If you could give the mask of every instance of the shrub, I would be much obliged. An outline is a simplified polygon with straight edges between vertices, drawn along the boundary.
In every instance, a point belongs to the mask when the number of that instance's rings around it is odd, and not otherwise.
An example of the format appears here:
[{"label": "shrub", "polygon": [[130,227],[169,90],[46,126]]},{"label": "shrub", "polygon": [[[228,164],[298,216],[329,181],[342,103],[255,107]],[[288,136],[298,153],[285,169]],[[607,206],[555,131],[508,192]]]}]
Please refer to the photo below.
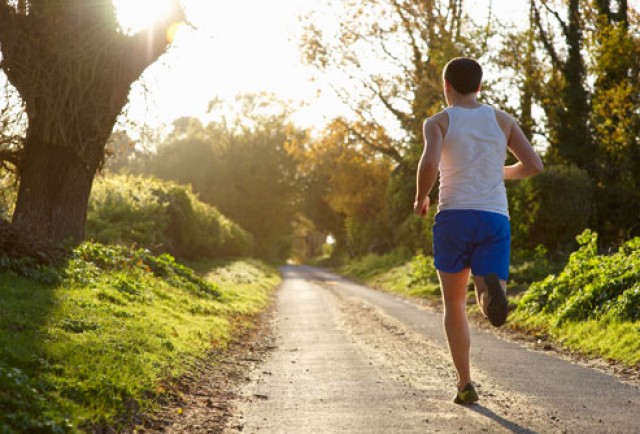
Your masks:
[{"label": "shrub", "polygon": [[573,166],[556,165],[547,167],[543,173],[538,176],[519,181],[509,185],[510,209],[514,246],[533,249],[538,245],[543,245],[549,250],[554,251],[572,244],[575,237],[587,227],[592,211],[592,182],[588,175],[585,171]]},{"label": "shrub", "polygon": [[217,209],[198,200],[189,187],[145,177],[117,175],[98,178],[94,184],[90,201],[87,222],[87,236],[96,241],[104,243],[135,244],[149,249],[154,252],[167,252],[184,258],[250,255],[253,247],[253,240],[252,236],[220,213]]},{"label": "shrub", "polygon": [[564,270],[557,275],[551,275],[539,282],[534,283],[521,300],[518,309],[526,312],[552,314],[559,323],[568,320],[583,320],[600,318],[625,321],[636,321],[640,319],[640,238],[634,238],[623,245],[616,253],[609,255],[597,255],[597,235],[588,229],[576,238],[580,246],[576,252],[572,253]]},{"label": "shrub", "polygon": [[420,285],[424,286],[429,284],[438,283],[437,269],[436,271],[433,257],[424,255],[420,252],[410,260],[410,286]]},{"label": "shrub", "polygon": [[158,199],[154,190],[149,187],[156,182],[140,177],[110,176],[97,178],[94,183],[88,209],[87,228],[87,235],[96,241],[104,243],[111,243],[136,244],[154,249],[163,245],[163,234],[167,229],[168,222],[167,203]]},{"label": "shrub", "polygon": [[361,278],[368,277],[380,272],[386,271],[403,264],[410,258],[411,254],[406,248],[401,247],[388,253],[380,255],[380,254],[371,253],[360,257],[352,259],[343,267],[342,271],[348,275]]},{"label": "shrub", "polygon": [[436,212],[437,204],[433,204],[432,208],[426,217],[421,217],[414,214],[409,215],[395,230],[395,241],[396,245],[404,246],[414,253],[423,252],[428,255],[432,254],[433,247],[432,228]]}]

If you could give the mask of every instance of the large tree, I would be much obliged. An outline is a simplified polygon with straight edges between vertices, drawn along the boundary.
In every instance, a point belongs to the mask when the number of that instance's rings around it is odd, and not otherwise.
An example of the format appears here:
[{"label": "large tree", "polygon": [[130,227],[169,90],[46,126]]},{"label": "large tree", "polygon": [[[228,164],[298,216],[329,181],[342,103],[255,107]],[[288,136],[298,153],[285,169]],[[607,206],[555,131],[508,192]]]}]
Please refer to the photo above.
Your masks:
[{"label": "large tree", "polygon": [[626,0],[593,0],[593,18],[594,24],[591,32],[593,64],[593,84],[591,123],[597,147],[595,173],[597,192],[595,199],[596,208],[595,225],[600,234],[600,240],[607,242],[620,242],[640,233],[640,94],[637,89],[640,78],[640,25],[638,12],[629,8]]},{"label": "large tree", "polygon": [[57,242],[69,239],[79,240],[83,239],[89,193],[94,176],[104,157],[105,145],[119,114],[127,102],[131,84],[137,80],[145,69],[163,54],[170,43],[168,35],[173,25],[183,20],[183,10],[176,0],[170,14],[149,29],[133,35],[126,34],[119,28],[112,0],[1,0],[0,5],[0,46],[2,57],[0,67],[22,98],[28,119],[26,139],[19,155],[4,155],[17,163],[20,183],[13,223],[14,227],[30,236]]}]

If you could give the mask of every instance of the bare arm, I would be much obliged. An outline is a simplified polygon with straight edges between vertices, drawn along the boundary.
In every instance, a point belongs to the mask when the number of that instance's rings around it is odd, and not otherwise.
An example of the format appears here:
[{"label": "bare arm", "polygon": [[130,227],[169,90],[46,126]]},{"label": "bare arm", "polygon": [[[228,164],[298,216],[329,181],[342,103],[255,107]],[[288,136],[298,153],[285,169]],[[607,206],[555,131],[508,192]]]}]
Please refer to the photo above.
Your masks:
[{"label": "bare arm", "polygon": [[437,178],[438,168],[440,162],[443,139],[443,132],[435,117],[426,120],[423,126],[424,144],[423,152],[418,167],[416,181],[416,196],[414,204],[414,211],[419,215],[426,215],[429,205],[429,194],[434,185]]},{"label": "bare arm", "polygon": [[504,167],[504,179],[509,180],[525,178],[539,174],[543,169],[543,164],[541,160],[515,120],[508,115],[504,114],[508,119],[509,124],[508,147],[519,161],[515,164]]}]

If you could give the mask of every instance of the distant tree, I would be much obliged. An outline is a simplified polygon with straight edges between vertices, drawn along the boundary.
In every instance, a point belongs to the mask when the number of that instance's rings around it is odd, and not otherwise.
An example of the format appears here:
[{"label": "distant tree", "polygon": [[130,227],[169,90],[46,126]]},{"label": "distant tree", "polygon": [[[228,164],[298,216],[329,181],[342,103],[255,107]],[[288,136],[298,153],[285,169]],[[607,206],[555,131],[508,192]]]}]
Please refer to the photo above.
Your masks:
[{"label": "distant tree", "polygon": [[290,147],[290,152],[297,158],[302,180],[304,201],[302,210],[318,227],[333,235],[337,242],[337,247],[353,255],[360,255],[372,251],[386,251],[392,247],[390,224],[385,195],[391,172],[391,163],[363,144],[363,135],[376,134],[382,147],[385,141],[381,127],[363,124],[351,124],[343,119],[335,119],[321,133],[319,137],[305,142],[298,142]]},{"label": "distant tree", "polygon": [[386,154],[400,164],[403,160],[403,155],[407,148],[420,142],[422,120],[440,110],[443,104],[441,74],[444,64],[452,57],[463,55],[480,56],[479,45],[467,36],[471,30],[464,14],[462,0],[367,0],[344,2],[344,9],[337,34],[326,31],[311,16],[307,19],[306,30],[301,43],[306,62],[327,74],[340,72],[349,84],[335,87],[336,91],[364,123],[385,125],[384,117],[394,119],[406,133],[405,138],[396,143],[395,152]]},{"label": "distant tree", "polygon": [[197,119],[185,118],[174,123],[174,130],[160,146],[157,155],[150,160],[149,172],[159,177],[191,184],[202,200],[216,207],[225,215],[253,234],[258,255],[285,259],[289,254],[292,242],[292,226],[296,216],[297,182],[295,163],[285,149],[286,143],[298,133],[288,119],[288,113],[281,102],[268,95],[245,95],[238,97],[234,105],[214,105],[212,113],[216,120],[206,125]]},{"label": "distant tree", "polygon": [[17,155],[0,154],[4,161],[17,161],[20,184],[12,225],[30,236],[58,242],[67,239],[78,240],[83,239],[89,193],[94,176],[104,157],[105,145],[118,115],[126,104],[131,84],[169,47],[168,31],[173,24],[184,19],[182,9],[177,0],[170,14],[151,28],[135,35],[128,35],[119,30],[112,0],[1,0],[0,5],[0,38],[2,61],[0,68],[21,96],[28,119],[28,127],[23,147]]}]

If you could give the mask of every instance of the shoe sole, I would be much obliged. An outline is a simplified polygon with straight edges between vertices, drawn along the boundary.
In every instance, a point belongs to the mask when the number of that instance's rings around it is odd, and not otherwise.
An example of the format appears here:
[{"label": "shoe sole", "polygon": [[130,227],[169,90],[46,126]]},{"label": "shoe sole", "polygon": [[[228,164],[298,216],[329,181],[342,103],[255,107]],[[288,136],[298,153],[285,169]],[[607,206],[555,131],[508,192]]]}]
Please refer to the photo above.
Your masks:
[{"label": "shoe sole", "polygon": [[465,401],[463,400],[457,396],[456,396],[453,401],[455,404],[462,405],[476,405],[479,400],[480,399],[474,399],[470,401]]},{"label": "shoe sole", "polygon": [[[479,397],[474,387],[472,385],[469,391],[466,390],[462,392],[457,392],[454,398],[453,403],[461,405],[474,405],[479,401]],[[464,397],[462,396],[466,396],[466,400]]]},{"label": "shoe sole", "polygon": [[488,296],[487,315],[492,325],[496,327],[502,326],[506,321],[508,313],[508,305],[506,297],[499,280],[498,276],[494,273],[490,273],[483,278],[487,286],[488,292]]}]

